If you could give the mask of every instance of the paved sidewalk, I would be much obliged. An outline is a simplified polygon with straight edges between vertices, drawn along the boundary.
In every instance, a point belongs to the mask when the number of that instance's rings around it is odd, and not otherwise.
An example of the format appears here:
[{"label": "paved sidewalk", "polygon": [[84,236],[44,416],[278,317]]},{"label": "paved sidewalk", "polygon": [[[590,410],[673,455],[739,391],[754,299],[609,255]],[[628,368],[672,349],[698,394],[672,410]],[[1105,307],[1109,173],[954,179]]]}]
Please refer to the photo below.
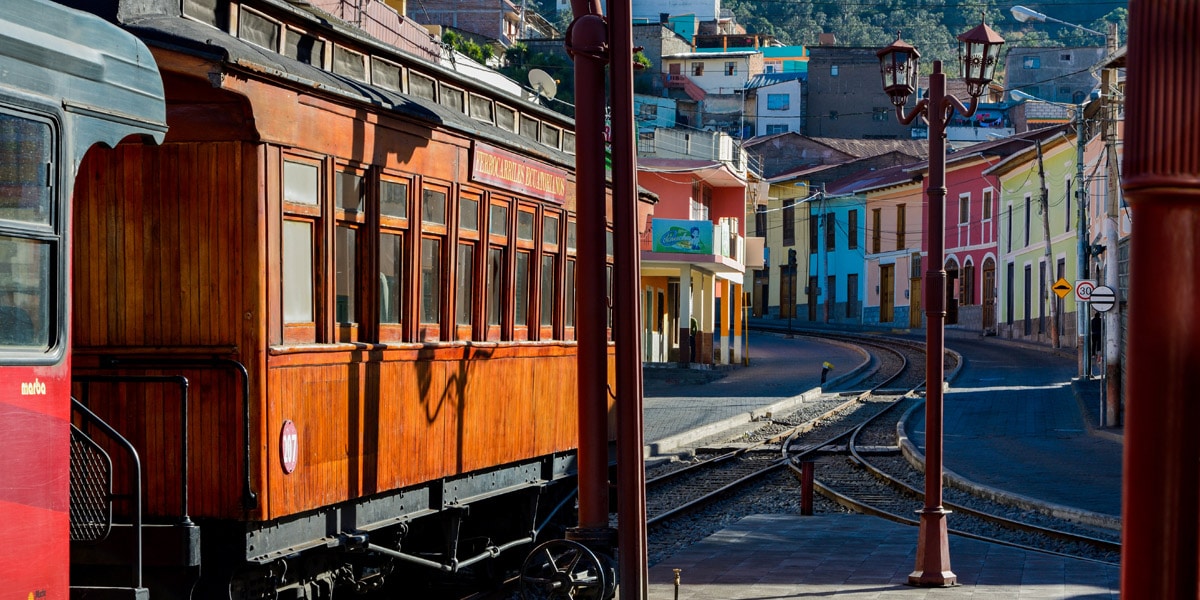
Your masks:
[{"label": "paved sidewalk", "polygon": [[779,515],[753,515],[656,564],[649,572],[649,600],[675,599],[673,568],[681,569],[678,600],[766,600],[833,596],[857,600],[906,599],[955,599],[995,600],[1068,598],[1094,600],[1119,598],[1119,567],[1034,552],[953,536],[949,538],[952,572],[958,577],[958,586],[946,588],[919,588],[906,585],[907,577],[914,568],[918,529],[865,515],[829,514],[806,517]]},{"label": "paved sidewalk", "polygon": [[644,436],[648,455],[663,453],[721,431],[732,429],[768,412],[780,412],[820,393],[822,363],[828,361],[835,366],[825,387],[830,390],[847,381],[854,381],[867,366],[867,355],[855,347],[801,336],[789,339],[784,335],[753,332],[751,336],[749,365],[728,367],[718,370],[681,369],[673,366],[647,366],[644,370]]}]

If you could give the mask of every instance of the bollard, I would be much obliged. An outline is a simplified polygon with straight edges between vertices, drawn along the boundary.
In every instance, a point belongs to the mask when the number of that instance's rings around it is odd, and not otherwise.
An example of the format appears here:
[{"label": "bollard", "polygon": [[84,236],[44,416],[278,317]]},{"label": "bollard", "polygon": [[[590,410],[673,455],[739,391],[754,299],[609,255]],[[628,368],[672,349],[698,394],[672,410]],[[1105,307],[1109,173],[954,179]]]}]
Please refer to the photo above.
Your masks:
[{"label": "bollard", "polygon": [[813,493],[814,471],[814,463],[810,461],[801,462],[801,501],[800,514],[803,516],[813,516]]},{"label": "bollard", "polygon": [[680,580],[681,569],[677,568],[673,569],[674,575],[674,596],[675,600],[678,600],[679,596]]}]

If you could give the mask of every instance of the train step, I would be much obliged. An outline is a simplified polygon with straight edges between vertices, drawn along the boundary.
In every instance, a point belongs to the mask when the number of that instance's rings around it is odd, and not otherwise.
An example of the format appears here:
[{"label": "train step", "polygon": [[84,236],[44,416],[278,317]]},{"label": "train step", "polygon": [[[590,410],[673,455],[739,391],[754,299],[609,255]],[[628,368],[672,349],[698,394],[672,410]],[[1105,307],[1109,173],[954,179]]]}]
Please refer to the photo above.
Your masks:
[{"label": "train step", "polygon": [[94,587],[80,586],[71,586],[70,591],[70,600],[148,600],[150,596],[147,588]]},{"label": "train step", "polygon": [[[71,542],[71,568],[72,600],[138,600],[149,597],[138,591],[144,588],[156,589],[156,598],[187,598],[200,573],[200,528],[195,525],[165,525],[161,524],[143,525],[142,548],[142,566],[137,574],[135,570],[135,528],[127,524],[114,524],[108,537],[99,542]],[[169,590],[161,595],[159,590]]]}]

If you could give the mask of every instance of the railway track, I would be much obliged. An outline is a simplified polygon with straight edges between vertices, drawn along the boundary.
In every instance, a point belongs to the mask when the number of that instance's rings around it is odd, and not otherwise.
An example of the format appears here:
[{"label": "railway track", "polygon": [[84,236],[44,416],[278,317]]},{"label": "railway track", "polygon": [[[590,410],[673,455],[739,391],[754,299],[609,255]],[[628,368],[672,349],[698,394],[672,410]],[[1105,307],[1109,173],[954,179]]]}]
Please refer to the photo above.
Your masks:
[{"label": "railway track", "polygon": [[[895,424],[902,412],[923,401],[916,393],[924,384],[923,345],[914,342],[883,337],[812,334],[872,348],[872,369],[858,384],[869,389],[840,399],[834,408],[818,417],[796,424],[784,418],[772,432],[737,450],[713,454],[668,474],[647,477],[648,531],[652,547],[672,526],[763,482],[786,466],[798,475],[801,461],[814,461],[820,493],[844,508],[916,525],[915,511],[921,508],[923,475],[904,460],[899,451]],[[1113,564],[1119,561],[1118,533],[1062,520],[948,489],[944,493],[944,507],[953,512],[950,518],[951,531],[960,535],[1013,546]],[[948,374],[960,365],[960,358],[948,352],[945,359]]]}]

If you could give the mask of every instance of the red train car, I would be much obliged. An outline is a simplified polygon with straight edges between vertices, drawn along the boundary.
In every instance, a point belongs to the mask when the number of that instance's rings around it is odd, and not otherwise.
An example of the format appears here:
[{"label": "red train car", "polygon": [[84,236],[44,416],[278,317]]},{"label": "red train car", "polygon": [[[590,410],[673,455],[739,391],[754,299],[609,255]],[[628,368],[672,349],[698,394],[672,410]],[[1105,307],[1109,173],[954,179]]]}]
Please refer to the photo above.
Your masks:
[{"label": "red train car", "polygon": [[40,0],[11,0],[0,15],[0,60],[4,73],[0,86],[0,578],[2,595],[17,598],[65,598],[68,594],[69,487],[67,475],[71,453],[70,398],[69,260],[71,195],[78,165],[100,145],[113,146],[130,135],[160,141],[166,128],[162,86],[151,52],[133,36],[96,17]]},{"label": "red train car", "polygon": [[[118,442],[79,424],[113,460],[111,493],[81,485],[80,497],[114,514],[111,533],[72,543],[72,585],[122,587],[136,538],[143,539],[146,586],[154,597],[325,598],[338,589],[371,590],[392,580],[412,588],[440,573],[462,579],[510,574],[536,541],[573,522],[577,405],[574,294],[576,220],[572,121],[438,59],[441,47],[423,42],[403,51],[313,6],[339,2],[192,0],[156,2],[110,0],[74,3],[134,32],[151,50],[162,74],[169,130],[161,146],[131,143],[87,156],[81,166],[73,208],[72,388],[81,405],[129,441],[138,459],[119,460]],[[408,20],[393,25],[402,42],[429,38]]]}]

